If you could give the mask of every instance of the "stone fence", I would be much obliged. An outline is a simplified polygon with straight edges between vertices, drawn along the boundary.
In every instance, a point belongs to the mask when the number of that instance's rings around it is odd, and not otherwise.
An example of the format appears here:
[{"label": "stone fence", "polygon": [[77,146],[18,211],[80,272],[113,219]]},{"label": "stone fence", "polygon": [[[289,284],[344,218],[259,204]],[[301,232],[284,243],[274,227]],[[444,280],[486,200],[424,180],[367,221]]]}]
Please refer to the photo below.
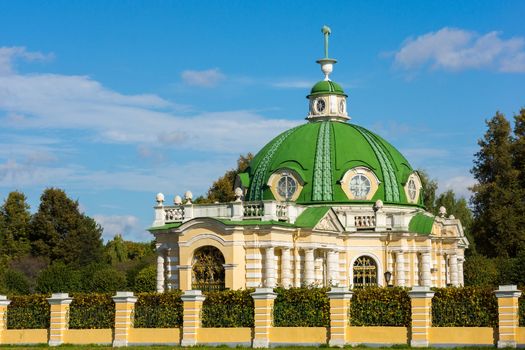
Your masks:
[{"label": "stone fence", "polygon": [[136,297],[130,292],[118,292],[113,298],[115,305],[115,329],[69,329],[69,306],[72,300],[67,293],[54,294],[48,299],[50,306],[50,329],[22,330],[6,329],[7,309],[10,302],[5,296],[0,296],[0,344],[29,344],[48,343],[51,347],[66,343],[73,344],[111,344],[116,347],[120,346],[157,344],[191,346],[199,344],[210,345],[251,346],[255,348],[263,348],[284,345],[322,345],[339,346],[364,344],[374,346],[387,346],[397,344],[408,344],[414,347],[441,346],[451,347],[460,346],[476,346],[521,347],[525,346],[525,327],[519,327],[518,311],[518,299],[522,293],[514,286],[501,286],[495,291],[498,302],[498,327],[432,327],[432,300],[434,293],[427,287],[415,287],[410,291],[412,320],[410,327],[356,327],[350,326],[349,314],[352,292],[344,288],[333,288],[328,294],[330,302],[330,327],[273,327],[273,307],[276,296],[272,288],[258,288],[252,295],[254,302],[254,328],[205,328],[201,326],[201,311],[205,298],[199,290],[186,291],[182,296],[183,306],[183,324],[181,328],[133,328]]}]

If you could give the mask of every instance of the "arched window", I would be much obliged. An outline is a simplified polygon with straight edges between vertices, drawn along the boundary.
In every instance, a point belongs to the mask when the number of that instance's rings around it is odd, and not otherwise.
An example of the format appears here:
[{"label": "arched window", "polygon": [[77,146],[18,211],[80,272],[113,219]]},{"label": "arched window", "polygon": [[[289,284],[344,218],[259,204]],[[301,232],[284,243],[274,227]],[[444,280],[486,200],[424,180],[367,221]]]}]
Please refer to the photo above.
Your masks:
[{"label": "arched window", "polygon": [[372,286],[377,286],[377,265],[374,259],[370,257],[366,256],[361,256],[354,261],[353,270],[353,288],[362,288]]},{"label": "arched window", "polygon": [[220,250],[212,246],[204,246],[195,250],[192,265],[192,289],[199,289],[204,291],[223,290],[225,287],[225,275],[224,266],[225,260],[223,255]]}]

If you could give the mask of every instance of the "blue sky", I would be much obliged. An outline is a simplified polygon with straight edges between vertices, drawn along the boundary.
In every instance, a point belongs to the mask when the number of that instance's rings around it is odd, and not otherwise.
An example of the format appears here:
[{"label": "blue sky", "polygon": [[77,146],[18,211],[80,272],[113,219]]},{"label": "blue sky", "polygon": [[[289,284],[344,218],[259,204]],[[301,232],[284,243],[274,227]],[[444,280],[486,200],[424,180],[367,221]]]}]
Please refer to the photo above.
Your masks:
[{"label": "blue sky", "polygon": [[106,239],[120,232],[128,239],[148,240],[152,237],[145,230],[152,222],[155,193],[163,192],[170,203],[174,195],[190,190],[196,195],[204,193],[215,178],[234,166],[239,153],[255,152],[279,132],[303,122],[308,106],[305,98],[312,84],[323,77],[315,60],[323,56],[322,24],[331,26],[330,55],[338,60],[331,78],[342,84],[349,96],[348,109],[353,122],[377,132],[397,147],[416,168],[422,168],[439,181],[441,191],[451,188],[466,197],[473,180],[469,172],[479,139],[485,131],[484,121],[498,110],[510,117],[525,105],[525,30],[523,26],[524,1],[335,1],[325,2],[285,1],[0,1],[0,195],[4,199],[12,189],[25,192],[34,212],[43,189],[50,186],[60,187],[80,203],[82,209],[104,226]]}]

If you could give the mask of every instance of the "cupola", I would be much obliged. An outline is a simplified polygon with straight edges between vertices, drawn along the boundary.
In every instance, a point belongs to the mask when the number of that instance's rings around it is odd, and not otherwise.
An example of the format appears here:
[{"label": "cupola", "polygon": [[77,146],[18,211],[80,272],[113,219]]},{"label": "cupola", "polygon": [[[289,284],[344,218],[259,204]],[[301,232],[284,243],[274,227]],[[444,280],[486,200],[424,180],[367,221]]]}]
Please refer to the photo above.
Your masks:
[{"label": "cupola", "polygon": [[330,27],[323,26],[322,31],[324,38],[325,57],[316,61],[321,67],[322,72],[325,76],[324,80],[317,82],[312,88],[307,98],[309,99],[309,113],[306,119],[312,122],[329,120],[345,122],[350,119],[347,113],[346,102],[347,96],[340,85],[332,81],[329,76],[333,70],[333,65],[338,61],[328,57],[328,39],[331,32]]}]

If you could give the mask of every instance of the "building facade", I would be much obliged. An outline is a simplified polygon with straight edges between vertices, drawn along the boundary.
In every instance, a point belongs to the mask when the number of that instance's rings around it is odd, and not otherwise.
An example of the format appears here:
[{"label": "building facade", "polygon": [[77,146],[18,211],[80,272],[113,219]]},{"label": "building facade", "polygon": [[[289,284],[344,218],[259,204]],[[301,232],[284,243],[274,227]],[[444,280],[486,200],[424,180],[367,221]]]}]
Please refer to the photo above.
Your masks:
[{"label": "building facade", "polygon": [[161,192],[156,197],[155,220],[150,230],[157,240],[157,288],[159,292],[175,289],[236,289],[258,287],[342,286],[356,288],[378,285],[442,287],[448,285],[463,285],[464,252],[469,243],[464,235],[461,223],[442,208],[438,217],[425,211],[421,179],[401,153],[378,135],[349,121],[347,110],[347,96],[340,85],[329,79],[336,61],[328,57],[328,38],[330,31],[325,26],[325,58],[318,60],[325,77],[313,86],[308,96],[309,106],[307,122],[278,135],[259,151],[244,173],[239,174],[235,186],[236,200],[228,203],[194,205],[190,191],[182,198],[175,196],[173,205],[167,205]]}]

